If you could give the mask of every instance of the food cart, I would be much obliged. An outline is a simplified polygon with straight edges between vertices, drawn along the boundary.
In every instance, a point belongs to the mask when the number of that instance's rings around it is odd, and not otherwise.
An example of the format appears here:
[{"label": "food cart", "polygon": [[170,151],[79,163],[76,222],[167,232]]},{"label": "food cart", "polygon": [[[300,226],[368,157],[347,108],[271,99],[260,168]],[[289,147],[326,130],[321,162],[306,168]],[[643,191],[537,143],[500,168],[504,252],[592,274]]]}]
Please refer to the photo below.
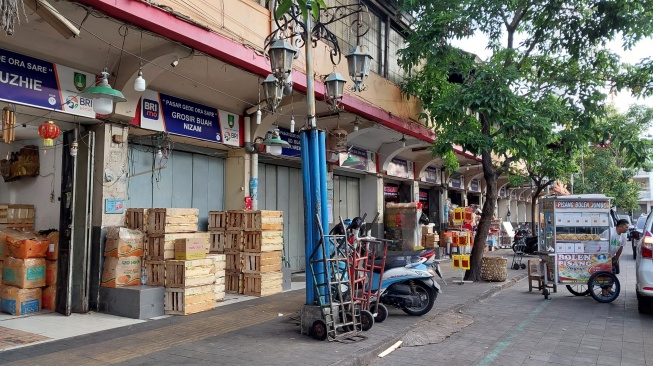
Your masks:
[{"label": "food cart", "polygon": [[544,216],[544,222],[540,230],[539,252],[541,273],[544,279],[543,294],[546,300],[550,294],[549,290],[554,284],[563,285],[573,294],[577,296],[591,295],[596,301],[606,303],[614,301],[619,296],[620,286],[618,279],[612,272],[612,257],[610,253],[611,229],[615,225],[610,210],[610,198],[603,195],[593,194],[542,198],[540,209]]}]

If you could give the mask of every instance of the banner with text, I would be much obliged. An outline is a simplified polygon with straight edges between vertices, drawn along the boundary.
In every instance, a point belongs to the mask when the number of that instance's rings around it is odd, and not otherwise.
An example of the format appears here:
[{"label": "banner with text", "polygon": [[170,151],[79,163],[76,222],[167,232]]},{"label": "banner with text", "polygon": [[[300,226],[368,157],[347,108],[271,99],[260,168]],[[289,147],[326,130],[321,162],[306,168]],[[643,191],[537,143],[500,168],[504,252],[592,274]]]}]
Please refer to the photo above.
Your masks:
[{"label": "banner with text", "polygon": [[298,132],[291,133],[289,129],[279,127],[280,134],[280,138],[284,140],[290,144],[290,147],[286,148],[282,148],[282,156],[293,157],[301,158],[301,147],[300,136]]},{"label": "banner with text", "polygon": [[140,127],[157,131],[163,131],[178,135],[216,142],[232,146],[242,146],[241,121],[241,116],[197,103],[149,90],[145,90],[140,101],[140,111],[139,120],[131,123],[136,124],[140,123]]},{"label": "banner with text", "polygon": [[94,74],[83,72],[67,67],[9,51],[0,48],[0,100],[18,104],[58,111],[84,117],[95,118],[96,114],[93,111],[92,99],[83,97],[78,94],[88,87],[94,85],[96,78]]},{"label": "banner with text", "polygon": [[436,168],[431,167],[427,167],[421,175],[420,180],[424,182],[436,184],[440,184],[440,171]]},{"label": "banner with text", "polygon": [[413,162],[401,159],[393,158],[389,164],[386,174],[392,176],[402,178],[414,179]]}]

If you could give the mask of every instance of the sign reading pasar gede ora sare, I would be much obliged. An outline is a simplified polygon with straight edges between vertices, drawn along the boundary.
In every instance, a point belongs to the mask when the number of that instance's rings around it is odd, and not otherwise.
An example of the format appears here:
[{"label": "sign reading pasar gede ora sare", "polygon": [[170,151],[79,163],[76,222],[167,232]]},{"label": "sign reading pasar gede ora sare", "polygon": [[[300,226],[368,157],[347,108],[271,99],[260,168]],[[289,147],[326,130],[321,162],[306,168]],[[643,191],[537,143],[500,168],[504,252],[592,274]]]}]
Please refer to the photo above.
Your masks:
[{"label": "sign reading pasar gede ora sare", "polygon": [[604,271],[611,272],[611,256],[608,254],[558,254],[557,257],[558,279],[559,283],[586,283],[589,279],[591,275],[597,272]]}]

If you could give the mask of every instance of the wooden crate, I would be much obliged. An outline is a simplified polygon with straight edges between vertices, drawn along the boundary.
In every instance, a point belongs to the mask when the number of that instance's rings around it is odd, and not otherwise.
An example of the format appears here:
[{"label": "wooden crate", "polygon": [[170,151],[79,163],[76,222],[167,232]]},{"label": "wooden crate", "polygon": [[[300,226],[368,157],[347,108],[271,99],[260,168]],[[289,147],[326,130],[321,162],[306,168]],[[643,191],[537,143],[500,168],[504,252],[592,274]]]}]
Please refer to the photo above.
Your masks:
[{"label": "wooden crate", "polygon": [[244,294],[244,274],[242,273],[231,271],[227,271],[225,278],[225,292],[230,293],[235,293]]},{"label": "wooden crate", "polygon": [[198,222],[199,210],[194,208],[156,208],[152,209],[148,209],[148,223],[147,225],[148,233],[153,234],[180,233],[194,232],[198,231]]},{"label": "wooden crate", "polygon": [[144,263],[147,278],[146,280],[146,284],[152,286],[165,286],[165,261],[151,260],[146,260]]},{"label": "wooden crate", "polygon": [[208,231],[223,231],[227,229],[227,211],[208,211]]},{"label": "wooden crate", "polygon": [[21,231],[33,231],[34,227],[35,210],[33,205],[11,204],[0,204],[0,229],[13,229]]},{"label": "wooden crate", "polygon": [[166,288],[164,299],[164,314],[187,315],[214,309],[216,305],[214,284],[189,288]]},{"label": "wooden crate", "polygon": [[266,296],[282,292],[282,272],[273,272],[275,273],[253,274],[250,273],[244,274],[244,294],[254,296]]},{"label": "wooden crate", "polygon": [[244,247],[243,246],[243,230],[228,230],[225,232],[224,251],[225,253],[230,252],[243,251]]},{"label": "wooden crate", "polygon": [[207,232],[196,232],[194,233],[178,233],[170,234],[148,235],[145,239],[145,259],[154,260],[160,260],[175,259],[174,251],[175,241],[178,239],[203,239],[205,242],[207,254],[210,248],[209,241],[210,234]]},{"label": "wooden crate", "polygon": [[215,275],[214,260],[210,258],[206,259],[188,260],[171,260],[165,261],[165,288],[183,288],[214,284],[215,280]]},{"label": "wooden crate", "polygon": [[226,268],[224,268],[228,271],[236,271],[240,272],[242,270],[243,266],[243,253],[239,252],[227,252],[226,254],[225,252],[226,262]]},{"label": "wooden crate", "polygon": [[209,253],[225,253],[225,249],[226,231],[210,231],[209,234],[210,235],[209,242]]},{"label": "wooden crate", "polygon": [[276,251],[274,252],[252,253],[243,253],[243,262],[242,273],[264,273],[277,272],[281,271],[282,265],[282,251]]},{"label": "wooden crate", "polygon": [[243,251],[256,253],[263,252],[270,252],[283,250],[283,231],[245,231],[243,234]]},{"label": "wooden crate", "polygon": [[147,213],[148,209],[142,208],[130,208],[126,210],[125,225],[127,228],[138,230],[144,233],[147,233],[147,220],[148,222]]},{"label": "wooden crate", "polygon": [[227,230],[244,230],[244,215],[242,214],[247,211],[237,210],[228,210],[227,213]]},{"label": "wooden crate", "polygon": [[243,222],[242,224],[243,230],[270,230],[283,231],[283,212],[281,211],[259,210],[261,211],[242,211],[243,218]]}]

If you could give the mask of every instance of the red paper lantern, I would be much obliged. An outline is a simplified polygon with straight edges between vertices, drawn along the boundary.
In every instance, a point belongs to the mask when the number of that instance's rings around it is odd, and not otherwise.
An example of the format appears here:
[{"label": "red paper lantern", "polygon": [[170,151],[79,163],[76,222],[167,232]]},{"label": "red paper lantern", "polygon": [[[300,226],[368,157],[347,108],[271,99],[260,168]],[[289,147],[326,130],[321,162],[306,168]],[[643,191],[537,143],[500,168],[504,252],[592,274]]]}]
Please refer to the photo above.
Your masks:
[{"label": "red paper lantern", "polygon": [[54,145],[54,140],[60,135],[60,130],[58,126],[52,121],[46,121],[38,127],[38,132],[40,136],[44,139],[43,145],[47,147]]}]

